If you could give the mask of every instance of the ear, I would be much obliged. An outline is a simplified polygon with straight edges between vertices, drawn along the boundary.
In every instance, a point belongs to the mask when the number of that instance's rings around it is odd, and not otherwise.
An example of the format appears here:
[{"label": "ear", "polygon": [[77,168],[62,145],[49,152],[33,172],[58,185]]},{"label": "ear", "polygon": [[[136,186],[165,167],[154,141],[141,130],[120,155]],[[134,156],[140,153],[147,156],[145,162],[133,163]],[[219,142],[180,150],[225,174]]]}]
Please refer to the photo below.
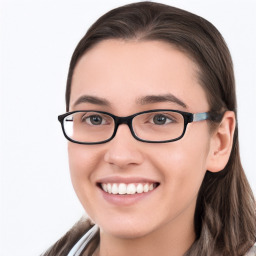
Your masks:
[{"label": "ear", "polygon": [[236,120],[235,115],[233,111],[226,111],[221,122],[211,136],[210,147],[207,163],[207,170],[211,172],[218,172],[224,169],[229,159],[233,144],[233,137],[235,129],[236,124]]}]

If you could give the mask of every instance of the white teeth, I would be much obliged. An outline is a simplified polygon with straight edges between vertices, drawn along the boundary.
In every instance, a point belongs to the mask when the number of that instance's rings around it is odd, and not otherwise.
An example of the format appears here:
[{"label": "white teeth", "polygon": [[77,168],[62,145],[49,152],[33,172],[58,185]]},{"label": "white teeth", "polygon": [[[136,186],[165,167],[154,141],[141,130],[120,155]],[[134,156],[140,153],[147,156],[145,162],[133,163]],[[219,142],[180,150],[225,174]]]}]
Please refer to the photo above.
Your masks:
[{"label": "white teeth", "polygon": [[118,189],[117,184],[113,184],[112,186],[111,193],[114,194],[118,194]]},{"label": "white teeth", "polygon": [[129,184],[127,187],[127,194],[135,194],[136,192],[136,188],[134,184]]},{"label": "white teeth", "polygon": [[138,184],[136,190],[137,193],[142,193],[143,191],[143,185],[142,184]]},{"label": "white teeth", "polygon": [[105,192],[107,192],[108,191],[107,184],[103,184],[102,187]]},{"label": "white teeth", "polygon": [[125,194],[132,195],[136,193],[146,193],[153,190],[155,187],[153,183],[147,184],[149,183],[144,184],[140,183],[136,184],[132,183],[128,184],[121,183],[119,184],[115,183],[111,184],[112,183],[106,183],[108,184],[103,183],[101,186],[104,191],[110,194],[114,194],[125,195]]},{"label": "white teeth", "polygon": [[126,184],[122,183],[118,185],[120,186],[118,187],[119,189],[119,193],[117,194],[126,194],[127,188]]},{"label": "white teeth", "polygon": [[112,192],[111,184],[107,184],[107,192],[110,193]]},{"label": "white teeth", "polygon": [[143,190],[145,191],[143,192],[148,192],[149,190],[149,185],[147,184],[145,184]]}]

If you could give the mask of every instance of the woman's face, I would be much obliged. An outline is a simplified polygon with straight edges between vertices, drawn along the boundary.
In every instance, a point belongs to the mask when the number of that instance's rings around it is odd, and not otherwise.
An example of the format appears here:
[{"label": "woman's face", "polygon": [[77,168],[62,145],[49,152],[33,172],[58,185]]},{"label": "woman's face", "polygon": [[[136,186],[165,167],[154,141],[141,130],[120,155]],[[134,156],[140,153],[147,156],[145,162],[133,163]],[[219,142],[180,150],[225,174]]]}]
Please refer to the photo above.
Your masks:
[{"label": "woman's face", "polygon": [[[78,197],[87,213],[101,228],[105,232],[114,236],[125,238],[141,237],[165,229],[173,229],[186,225],[193,226],[193,220],[197,195],[208,165],[211,138],[207,121],[189,123],[186,132],[183,138],[177,141],[168,143],[146,143],[136,140],[131,134],[127,124],[120,125],[116,135],[112,140],[104,144],[94,145],[82,145],[69,142],[68,148],[71,176],[73,185]],[[208,111],[209,109],[205,93],[197,79],[197,66],[183,53],[166,43],[158,41],[135,41],[105,40],[90,49],[79,61],[74,71],[70,103],[70,111],[79,110],[94,110],[105,111],[118,116],[126,116],[142,111],[154,109],[173,109],[195,113]],[[156,187],[148,192],[138,193],[130,195],[116,195],[103,191],[101,184],[118,185],[122,183],[128,185],[132,188],[147,184]],[[152,96],[159,96],[158,99],[148,100]],[[174,100],[174,96],[181,101]]]}]

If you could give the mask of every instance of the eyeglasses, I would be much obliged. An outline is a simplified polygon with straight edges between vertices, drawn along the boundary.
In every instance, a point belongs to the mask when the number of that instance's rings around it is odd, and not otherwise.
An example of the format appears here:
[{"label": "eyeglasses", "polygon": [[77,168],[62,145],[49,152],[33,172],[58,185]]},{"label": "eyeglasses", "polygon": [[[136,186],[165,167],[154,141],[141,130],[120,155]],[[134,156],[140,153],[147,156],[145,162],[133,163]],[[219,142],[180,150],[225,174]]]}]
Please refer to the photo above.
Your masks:
[{"label": "eyeglasses", "polygon": [[162,109],[155,110],[150,110],[123,117],[119,117],[107,112],[90,110],[76,111],[66,113],[57,117],[59,121],[60,121],[64,135],[69,141],[80,144],[98,144],[105,143],[111,140],[115,137],[119,125],[123,124],[127,124],[134,138],[140,141],[148,143],[164,143],[176,141],[180,139],[184,136],[188,123],[209,120],[219,122],[222,118],[223,114],[212,112],[197,113],[195,114],[176,110]]}]

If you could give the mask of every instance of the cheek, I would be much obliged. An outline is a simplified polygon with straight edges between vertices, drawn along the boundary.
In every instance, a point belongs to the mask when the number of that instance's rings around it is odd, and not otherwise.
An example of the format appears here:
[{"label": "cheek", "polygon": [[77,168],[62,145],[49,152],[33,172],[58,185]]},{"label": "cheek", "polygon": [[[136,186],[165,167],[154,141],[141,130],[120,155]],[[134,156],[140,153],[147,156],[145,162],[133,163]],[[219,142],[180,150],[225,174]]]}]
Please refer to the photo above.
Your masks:
[{"label": "cheek", "polygon": [[74,189],[78,197],[84,206],[84,201],[88,201],[84,196],[88,196],[92,193],[89,189],[91,186],[93,171],[97,169],[97,165],[100,163],[98,153],[97,155],[97,150],[92,147],[88,148],[90,146],[76,144],[72,143],[69,143],[68,148],[69,164],[71,179]]},{"label": "cheek", "polygon": [[179,143],[171,145],[168,149],[162,148],[156,151],[158,152],[157,157],[155,157],[155,164],[159,166],[159,169],[165,171],[165,177],[173,176],[184,177],[191,176],[194,174],[206,171],[206,166],[208,149],[208,145],[201,142],[194,145],[191,144],[187,145],[183,145],[186,143]]},{"label": "cheek", "polygon": [[163,145],[156,151],[158,152],[157,156],[152,163],[157,169],[161,171],[163,181],[168,184],[168,188],[170,193],[181,198],[183,197],[196,196],[206,172],[207,161],[209,150],[210,141],[208,133],[193,132],[193,134],[188,131],[188,135],[189,135],[178,141],[170,144]]},{"label": "cheek", "polygon": [[95,170],[97,170],[102,162],[101,160],[102,156],[101,152],[97,146],[91,146],[82,145],[71,143],[69,143],[68,147],[69,163],[71,179],[73,187],[78,198],[80,202],[88,216],[93,220],[93,216],[96,216],[97,212],[95,205],[97,200],[92,200],[95,195],[95,180],[94,176]]},{"label": "cheek", "polygon": [[69,165],[70,167],[71,177],[75,177],[79,178],[81,175],[84,176],[86,175],[89,176],[92,169],[95,168],[98,161],[98,155],[92,147],[88,148],[90,146],[76,144],[72,143],[69,143],[68,146]]}]

